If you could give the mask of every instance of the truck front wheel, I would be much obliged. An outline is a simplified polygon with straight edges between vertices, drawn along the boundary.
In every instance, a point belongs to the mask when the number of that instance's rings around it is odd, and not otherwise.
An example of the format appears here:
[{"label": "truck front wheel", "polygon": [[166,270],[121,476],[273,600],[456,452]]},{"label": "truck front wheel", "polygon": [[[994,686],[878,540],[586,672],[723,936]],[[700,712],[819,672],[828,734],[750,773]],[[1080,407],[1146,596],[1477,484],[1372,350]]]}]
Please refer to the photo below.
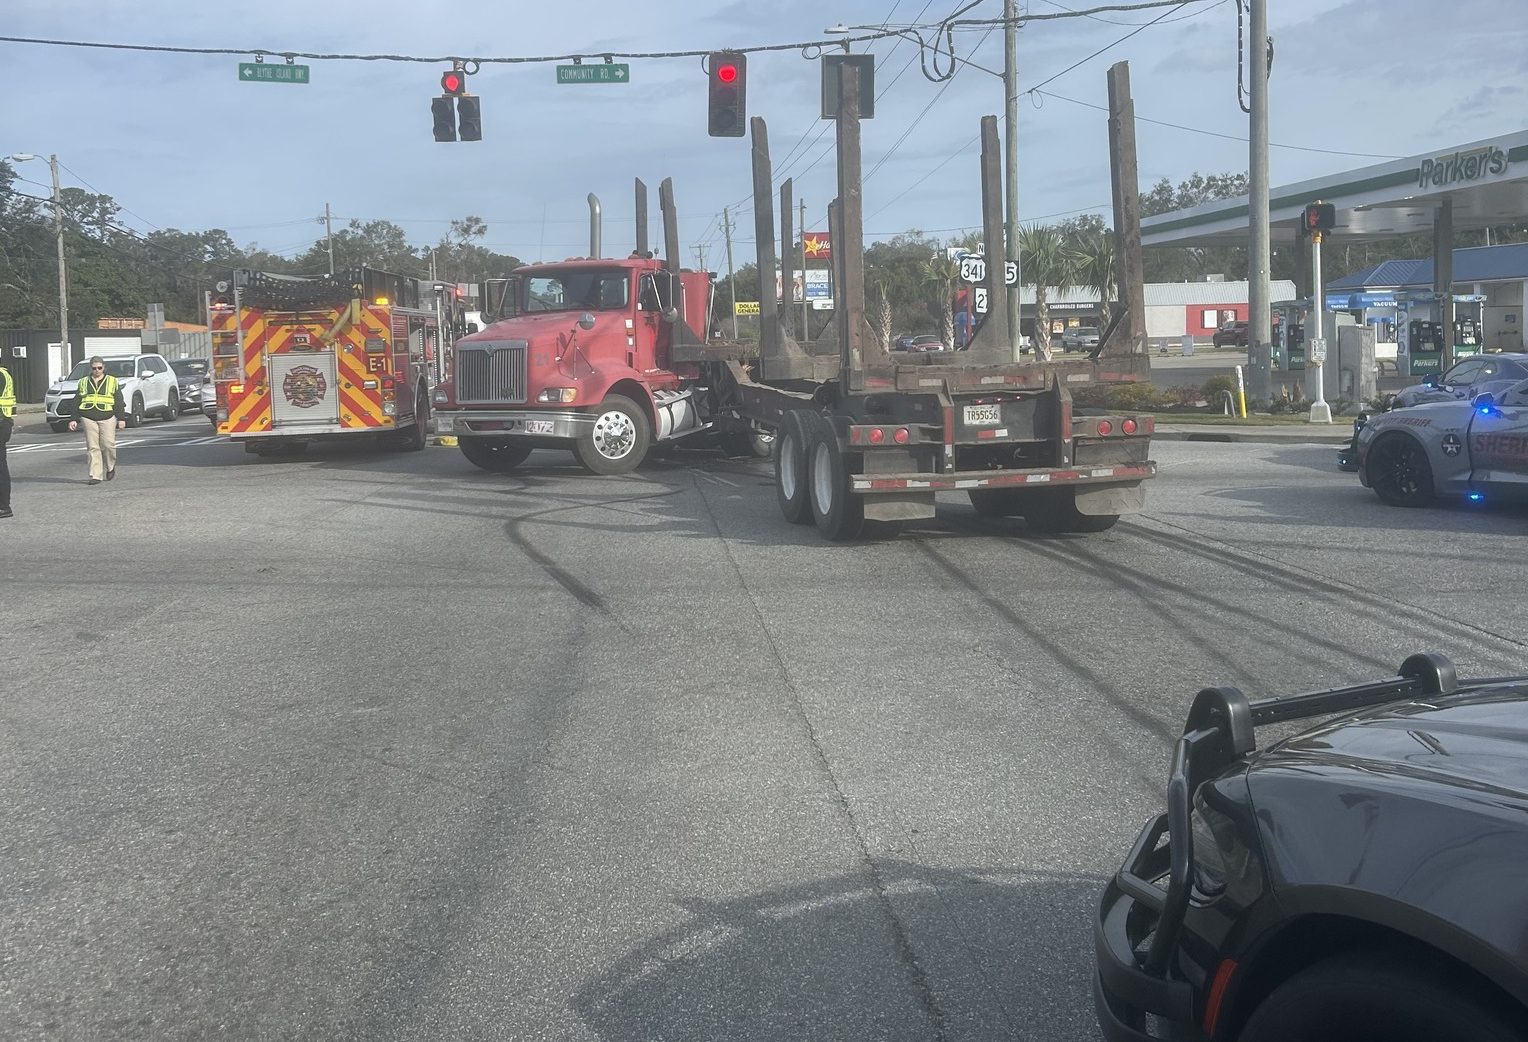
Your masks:
[{"label": "truck front wheel", "polygon": [[594,423],[578,437],[574,451],[580,463],[595,474],[612,475],[627,473],[637,468],[646,456],[651,442],[649,423],[643,410],[629,399],[619,395],[609,395],[597,409]]},{"label": "truck front wheel", "polygon": [[495,473],[506,473],[523,463],[533,450],[531,446],[512,441],[475,438],[460,438],[459,448],[468,461],[480,468]]}]

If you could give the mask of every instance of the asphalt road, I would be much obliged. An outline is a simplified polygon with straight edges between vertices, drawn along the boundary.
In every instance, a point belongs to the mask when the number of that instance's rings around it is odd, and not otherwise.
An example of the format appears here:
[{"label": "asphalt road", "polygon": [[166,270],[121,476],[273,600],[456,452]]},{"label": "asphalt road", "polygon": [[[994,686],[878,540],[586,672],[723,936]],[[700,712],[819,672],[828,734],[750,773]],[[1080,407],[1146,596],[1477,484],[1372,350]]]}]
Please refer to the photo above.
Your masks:
[{"label": "asphalt road", "polygon": [[189,418],[126,432],[117,481],[87,488],[80,442],[28,426],[12,445],[16,518],[0,527],[0,630],[7,638],[0,717],[0,1038],[32,1039],[597,1040],[1092,1040],[1090,914],[1100,886],[1161,800],[1169,747],[1195,690],[1216,682],[1267,695],[1390,674],[1414,650],[1450,653],[1466,676],[1528,670],[1528,595],[1503,569],[1522,554],[1524,514],[1458,507],[1392,511],[1334,467],[1332,447],[1162,442],[1147,512],[1100,536],[1039,538],[950,500],[936,520],[874,542],[836,547],[779,518],[766,466],[691,451],[618,479],[582,474],[564,453],[539,453],[515,476],[483,474],[446,447],[412,454],[331,449],[291,462],[250,457]]}]

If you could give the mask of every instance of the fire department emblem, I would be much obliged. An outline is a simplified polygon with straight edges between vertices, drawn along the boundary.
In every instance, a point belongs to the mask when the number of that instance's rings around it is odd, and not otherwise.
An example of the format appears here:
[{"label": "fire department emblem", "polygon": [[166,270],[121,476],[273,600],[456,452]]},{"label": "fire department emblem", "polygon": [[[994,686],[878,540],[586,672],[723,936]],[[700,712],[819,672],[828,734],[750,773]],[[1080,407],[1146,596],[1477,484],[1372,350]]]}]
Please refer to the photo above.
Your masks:
[{"label": "fire department emblem", "polygon": [[315,367],[307,365],[294,367],[283,379],[283,394],[289,403],[299,408],[308,408],[316,406],[322,402],[326,394],[327,384],[323,374]]}]

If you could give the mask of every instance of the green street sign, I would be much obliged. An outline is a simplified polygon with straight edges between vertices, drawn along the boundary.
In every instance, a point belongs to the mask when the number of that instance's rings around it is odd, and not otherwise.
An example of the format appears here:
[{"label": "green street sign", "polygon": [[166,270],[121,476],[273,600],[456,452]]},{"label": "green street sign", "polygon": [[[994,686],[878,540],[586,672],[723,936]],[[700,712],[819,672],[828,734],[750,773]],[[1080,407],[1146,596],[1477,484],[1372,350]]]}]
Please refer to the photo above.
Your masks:
[{"label": "green street sign", "polygon": [[239,80],[249,82],[272,82],[309,84],[309,66],[291,64],[239,63]]},{"label": "green street sign", "polygon": [[556,65],[557,84],[592,83],[625,83],[630,81],[629,64],[601,64],[583,65]]}]

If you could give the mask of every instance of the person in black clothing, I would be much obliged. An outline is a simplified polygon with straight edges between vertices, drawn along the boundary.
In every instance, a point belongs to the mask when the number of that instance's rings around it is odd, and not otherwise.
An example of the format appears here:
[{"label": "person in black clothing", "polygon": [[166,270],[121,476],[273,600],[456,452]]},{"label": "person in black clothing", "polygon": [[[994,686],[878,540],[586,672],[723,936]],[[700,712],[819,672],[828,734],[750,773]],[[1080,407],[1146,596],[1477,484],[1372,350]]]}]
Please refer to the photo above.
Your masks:
[{"label": "person in black clothing", "polygon": [[85,428],[89,474],[87,484],[93,485],[114,479],[116,467],[116,431],[126,426],[126,413],[120,386],[116,377],[106,374],[104,361],[99,355],[90,359],[90,374],[79,381],[75,409],[77,418],[68,424],[71,431]]},{"label": "person in black clothing", "polygon": [[16,404],[15,381],[4,365],[0,365],[0,519],[13,517],[11,506],[11,483],[7,458],[7,445],[14,428],[14,416]]}]

